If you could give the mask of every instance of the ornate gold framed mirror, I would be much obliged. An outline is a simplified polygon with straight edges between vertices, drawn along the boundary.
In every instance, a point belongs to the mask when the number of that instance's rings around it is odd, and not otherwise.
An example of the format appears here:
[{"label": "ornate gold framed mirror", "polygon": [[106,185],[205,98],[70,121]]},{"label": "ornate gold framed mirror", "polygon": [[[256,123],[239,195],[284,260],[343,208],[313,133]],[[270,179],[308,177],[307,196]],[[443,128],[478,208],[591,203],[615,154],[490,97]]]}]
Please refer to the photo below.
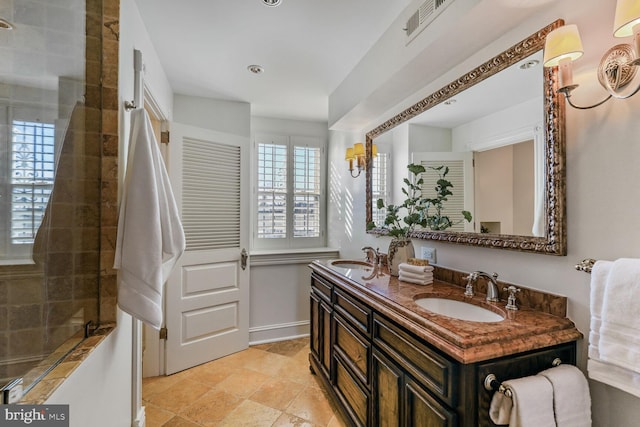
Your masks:
[{"label": "ornate gold framed mirror", "polygon": [[[542,93],[541,98],[542,107],[540,137],[540,174],[543,178],[538,187],[540,208],[538,214],[540,220],[538,225],[539,233],[530,235],[489,231],[483,226],[482,230],[474,225],[473,231],[435,231],[421,229],[412,233],[411,238],[440,241],[482,247],[497,248],[554,255],[566,255],[565,158],[565,101],[557,94],[558,82],[558,68],[540,68]],[[372,192],[372,150],[374,139],[378,138],[400,125],[407,123],[423,113],[466,91],[487,79],[521,62],[528,62],[531,56],[541,53],[544,47],[545,38],[548,33],[564,24],[563,20],[557,20],[470,71],[366,133],[366,213],[366,224],[371,223],[373,218],[372,209],[374,202]],[[380,227],[367,230],[371,234],[385,235],[387,231]]]}]

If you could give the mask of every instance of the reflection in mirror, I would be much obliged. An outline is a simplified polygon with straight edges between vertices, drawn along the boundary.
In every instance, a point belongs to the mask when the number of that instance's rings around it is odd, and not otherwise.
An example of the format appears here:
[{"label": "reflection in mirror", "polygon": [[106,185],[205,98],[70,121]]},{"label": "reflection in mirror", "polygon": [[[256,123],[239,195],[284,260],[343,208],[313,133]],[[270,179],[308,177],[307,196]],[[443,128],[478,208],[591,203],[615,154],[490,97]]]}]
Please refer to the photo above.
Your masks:
[{"label": "reflection in mirror", "polygon": [[[391,152],[389,187],[395,189],[406,176],[406,164],[419,163],[427,167],[423,194],[433,194],[436,176],[430,176],[428,167],[445,166],[451,171],[447,177],[453,184],[452,193],[446,203],[447,213],[457,225],[444,231],[418,230],[413,237],[476,245],[562,255],[566,253],[566,234],[564,220],[564,110],[553,89],[557,84],[555,70],[542,68],[542,51],[545,35],[563,22],[556,21],[399,114],[367,134],[367,143],[376,142],[380,152]],[[380,212],[376,212],[375,201],[378,196],[369,190],[382,178],[375,168],[367,170],[368,222],[380,218]],[[462,222],[462,210],[472,212],[472,223]],[[399,202],[400,196],[391,191],[388,196],[392,202]],[[378,228],[369,232],[383,234],[384,230]]]}]

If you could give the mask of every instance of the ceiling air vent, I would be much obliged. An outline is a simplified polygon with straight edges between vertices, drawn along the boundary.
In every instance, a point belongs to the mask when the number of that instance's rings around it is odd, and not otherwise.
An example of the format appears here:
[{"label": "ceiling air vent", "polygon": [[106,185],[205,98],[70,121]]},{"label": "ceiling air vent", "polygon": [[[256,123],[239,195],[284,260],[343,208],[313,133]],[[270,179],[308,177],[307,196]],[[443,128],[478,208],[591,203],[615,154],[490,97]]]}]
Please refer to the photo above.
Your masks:
[{"label": "ceiling air vent", "polygon": [[405,29],[407,37],[407,45],[433,21],[448,5],[455,0],[425,0],[419,7],[414,14],[413,13],[406,23]]}]

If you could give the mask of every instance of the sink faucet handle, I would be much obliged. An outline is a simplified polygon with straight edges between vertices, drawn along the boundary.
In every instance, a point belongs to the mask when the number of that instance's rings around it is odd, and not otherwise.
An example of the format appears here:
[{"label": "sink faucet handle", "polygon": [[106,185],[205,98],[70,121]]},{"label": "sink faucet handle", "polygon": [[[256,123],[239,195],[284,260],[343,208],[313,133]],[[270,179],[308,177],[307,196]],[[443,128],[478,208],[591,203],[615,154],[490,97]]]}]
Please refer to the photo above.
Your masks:
[{"label": "sink faucet handle", "polygon": [[515,296],[517,292],[521,292],[521,289],[512,285],[508,287],[506,287],[502,290],[506,291],[510,292],[509,293],[506,306],[505,307],[506,309],[515,311],[518,310],[516,296]]},{"label": "sink faucet handle", "polygon": [[473,273],[472,273],[467,276],[463,277],[463,280],[467,280],[467,283],[465,289],[464,296],[471,297],[475,296],[474,295],[474,291],[473,284],[474,282],[477,278],[477,274]]}]

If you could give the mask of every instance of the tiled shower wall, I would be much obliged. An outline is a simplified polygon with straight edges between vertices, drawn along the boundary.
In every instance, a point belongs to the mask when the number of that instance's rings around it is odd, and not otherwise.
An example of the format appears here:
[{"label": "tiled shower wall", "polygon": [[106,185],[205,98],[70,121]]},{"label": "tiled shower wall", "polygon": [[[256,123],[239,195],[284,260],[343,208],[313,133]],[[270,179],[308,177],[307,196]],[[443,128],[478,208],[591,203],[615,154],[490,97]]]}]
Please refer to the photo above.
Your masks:
[{"label": "tiled shower wall", "polygon": [[[31,42],[27,49],[30,55],[45,62],[71,60],[64,55],[81,45],[85,52],[84,85],[68,78],[59,78],[57,136],[56,147],[59,152],[55,184],[42,226],[38,232],[33,252],[34,265],[0,266],[0,379],[22,376],[29,371],[46,369],[39,362],[73,335],[79,337],[86,322],[105,324],[115,321],[116,293],[115,273],[112,269],[117,216],[117,164],[118,146],[117,69],[119,0],[80,0],[54,3],[14,0],[12,11],[0,9],[0,14],[21,27],[33,26],[29,35],[42,34],[42,44]],[[9,103],[23,90],[17,90],[17,86],[4,83],[0,72],[0,99],[6,98]],[[61,29],[79,29],[86,30],[86,43]],[[18,31],[7,42],[24,49],[24,41]],[[68,45],[52,49],[48,43],[52,39]],[[51,100],[45,91],[40,91],[41,99]],[[38,98],[33,97],[28,102],[37,104]],[[76,95],[84,93],[84,100]]]}]

